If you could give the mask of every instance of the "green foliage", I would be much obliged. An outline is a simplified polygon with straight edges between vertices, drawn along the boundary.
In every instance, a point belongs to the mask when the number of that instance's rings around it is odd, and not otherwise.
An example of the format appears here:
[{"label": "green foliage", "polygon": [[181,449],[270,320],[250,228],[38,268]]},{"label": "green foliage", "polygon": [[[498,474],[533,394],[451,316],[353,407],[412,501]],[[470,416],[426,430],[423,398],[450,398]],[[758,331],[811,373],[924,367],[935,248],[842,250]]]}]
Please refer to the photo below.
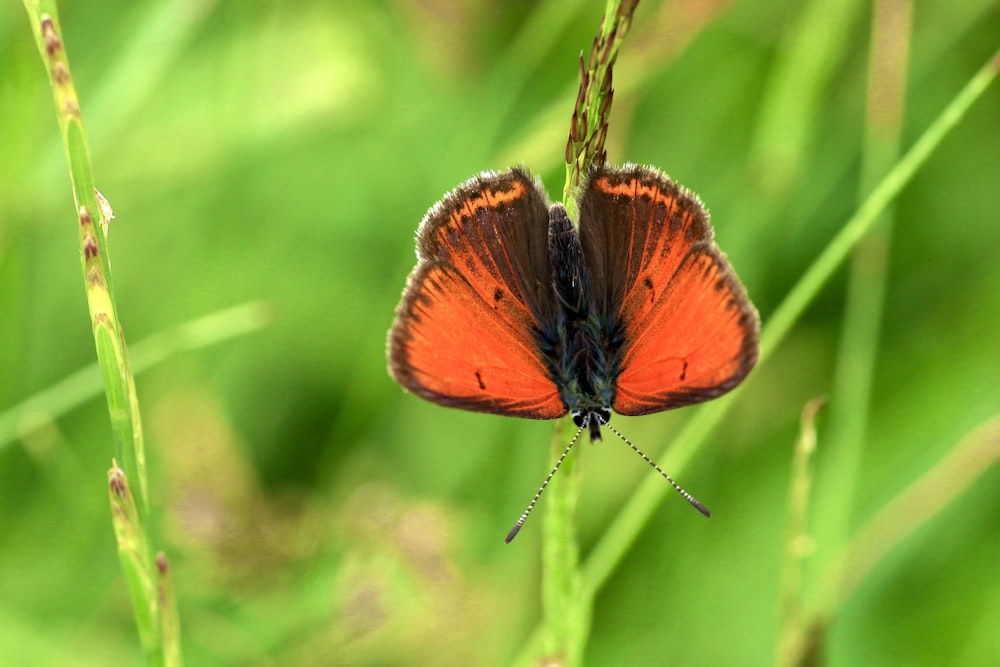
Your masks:
[{"label": "green foliage", "polygon": [[[59,17],[89,138],[94,178],[116,213],[108,238],[117,314],[131,341],[150,340],[148,363],[132,355],[145,435],[152,542],[169,555],[186,665],[494,665],[539,655],[528,648],[543,617],[539,564],[545,522],[534,517],[510,546],[502,539],[547,471],[552,425],[449,411],[403,394],[385,373],[384,338],[412,259],[415,225],[441,194],[478,171],[524,162],[559,196],[581,52],[587,52],[601,21],[596,3],[422,3],[195,3],[68,3]],[[815,482],[806,531],[845,506],[845,552],[819,539],[802,563],[801,609],[832,665],[995,665],[1000,603],[996,425],[976,429],[1000,412],[996,373],[1000,365],[1000,229],[995,184],[1000,165],[1000,89],[994,84],[975,102],[897,194],[873,356],[863,446],[850,492],[830,483],[835,402],[820,412],[811,467]],[[114,451],[106,400],[73,374],[94,362],[94,343],[79,272],[79,228],[46,77],[23,9],[7,4],[0,12],[0,545],[0,664],[75,665],[137,664],[143,656],[109,518],[106,474]],[[841,345],[848,270],[840,269],[802,302],[804,314],[771,343],[770,356],[729,402],[613,423],[633,440],[653,457],[714,512],[706,522],[621,443],[574,447],[582,595],[595,603],[573,622],[587,632],[583,664],[772,664],[781,632],[791,462],[803,405],[833,388],[835,369],[852,350]],[[774,1],[736,4],[641,3],[614,67],[615,98],[605,144],[609,162],[650,162],[698,193],[712,212],[718,239],[757,304],[765,326],[879,180],[866,171],[869,9]],[[989,0],[920,4],[914,11],[898,150],[904,155],[996,51],[1000,8]],[[200,318],[250,301],[267,303],[270,324],[248,335],[227,337],[260,326]],[[829,595],[829,571],[844,562],[844,598]],[[916,502],[914,492],[944,501],[931,507]]]}]

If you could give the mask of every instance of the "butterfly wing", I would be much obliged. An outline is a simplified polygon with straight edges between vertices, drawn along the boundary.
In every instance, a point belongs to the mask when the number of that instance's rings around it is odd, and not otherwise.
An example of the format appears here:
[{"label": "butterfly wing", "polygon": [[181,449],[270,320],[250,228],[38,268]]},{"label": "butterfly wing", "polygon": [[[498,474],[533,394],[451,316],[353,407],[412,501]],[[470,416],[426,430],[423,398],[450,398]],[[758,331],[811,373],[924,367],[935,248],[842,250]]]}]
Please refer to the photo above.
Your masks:
[{"label": "butterfly wing", "polygon": [[608,342],[613,375],[617,375],[613,410],[626,415],[645,414],[708,400],[737,387],[755,365],[758,352],[758,316],[745,291],[722,252],[714,245],[707,213],[696,197],[679,187],[658,171],[644,167],[630,166],[623,169],[597,168],[591,173],[580,200],[580,233],[584,254],[594,285],[594,302]]},{"label": "butterfly wing", "polygon": [[403,387],[424,398],[443,405],[476,411],[539,419],[557,418],[566,412],[540,350],[554,311],[548,243],[548,211],[546,199],[537,182],[521,169],[499,174],[485,173],[460,186],[429,211],[418,232],[418,264],[411,275],[389,335],[389,371]]}]

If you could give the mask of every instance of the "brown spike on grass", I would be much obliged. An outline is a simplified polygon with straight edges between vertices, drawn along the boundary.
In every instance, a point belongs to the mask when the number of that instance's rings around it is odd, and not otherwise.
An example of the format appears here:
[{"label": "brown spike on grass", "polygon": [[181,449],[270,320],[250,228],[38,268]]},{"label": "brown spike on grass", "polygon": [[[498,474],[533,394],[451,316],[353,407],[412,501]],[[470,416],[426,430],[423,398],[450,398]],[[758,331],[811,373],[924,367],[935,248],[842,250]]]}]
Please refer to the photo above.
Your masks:
[{"label": "brown spike on grass", "polygon": [[592,45],[586,65],[581,56],[580,63],[581,69],[579,90],[571,119],[570,138],[566,153],[567,174],[563,197],[563,202],[572,218],[576,213],[572,194],[581,183],[591,166],[603,164],[606,159],[605,142],[613,97],[612,70],[622,43],[627,35],[638,0],[625,0],[610,5]]}]

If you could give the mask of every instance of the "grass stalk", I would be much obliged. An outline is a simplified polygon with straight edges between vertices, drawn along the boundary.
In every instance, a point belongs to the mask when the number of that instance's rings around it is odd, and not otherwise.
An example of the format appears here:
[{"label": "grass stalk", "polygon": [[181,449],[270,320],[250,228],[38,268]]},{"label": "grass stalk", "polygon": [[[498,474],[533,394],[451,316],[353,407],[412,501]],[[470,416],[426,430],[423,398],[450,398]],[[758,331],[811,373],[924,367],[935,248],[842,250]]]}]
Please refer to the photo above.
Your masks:
[{"label": "grass stalk", "polygon": [[[80,106],[61,33],[55,0],[23,0],[53,93],[60,133],[67,158],[76,211],[75,222],[78,232],[85,289],[99,364],[103,377],[111,426],[114,455],[109,479],[112,507],[112,520],[118,542],[119,556],[129,589],[140,639],[149,665],[172,667],[180,664],[180,651],[176,632],[170,634],[171,647],[164,644],[162,607],[172,607],[173,601],[161,600],[156,583],[159,579],[145,522],[148,511],[148,498],[142,430],[134,379],[114,298],[106,236],[110,221],[95,189],[88,143]],[[133,493],[132,484],[137,484],[138,494]]]},{"label": "grass stalk", "polygon": [[[832,391],[831,414],[823,493],[817,500],[823,509],[818,515],[825,520],[816,527],[819,552],[828,556],[840,551],[850,536],[855,493],[866,439],[870,400],[874,379],[892,233],[893,214],[890,206],[875,221],[871,229],[853,251],[849,269],[845,310]],[[910,0],[880,0],[873,5],[872,28],[860,196],[868,195],[898,158],[903,117],[912,8]]]},{"label": "grass stalk", "polygon": [[[577,541],[575,517],[579,490],[582,480],[582,469],[578,451],[564,460],[559,473],[552,478],[549,488],[543,528],[543,626],[545,630],[543,650],[547,660],[553,664],[566,665],[580,665],[589,627],[589,610],[579,604],[581,583],[579,567],[580,557]],[[552,435],[553,466],[565,450],[562,438],[563,429],[556,427]]]},{"label": "grass stalk", "polygon": [[813,545],[808,524],[812,477],[810,461],[816,447],[816,416],[827,399],[817,398],[807,403],[802,412],[799,436],[796,441],[792,459],[792,470],[789,494],[789,510],[785,554],[779,594],[781,628],[776,647],[776,664],[780,666],[791,666],[799,663],[799,657],[808,641],[803,600],[804,562],[812,550]]},{"label": "grass stalk", "polygon": [[118,547],[119,558],[125,578],[132,593],[133,610],[141,642],[145,650],[150,665],[167,665],[162,658],[163,649],[160,619],[161,615],[157,592],[157,577],[149,571],[152,560],[151,548],[134,494],[125,471],[120,468],[117,461],[113,459],[108,476],[112,521]]},{"label": "grass stalk", "polygon": [[40,51],[46,65],[55,100],[57,117],[70,170],[70,176],[77,213],[77,225],[85,287],[100,367],[104,375],[109,412],[111,416],[115,458],[124,464],[124,470],[138,485],[139,506],[144,510],[148,502],[143,441],[134,388],[122,331],[114,301],[109,259],[106,250],[108,221],[98,201],[90,161],[90,154],[79,102],[59,28],[55,3],[50,0],[24,0]]},{"label": "grass stalk", "polygon": [[160,610],[161,618],[160,626],[162,630],[163,652],[164,664],[168,666],[182,666],[180,635],[180,619],[177,607],[172,571],[166,554],[161,551],[156,554],[155,559],[157,574],[157,595],[162,605]]},{"label": "grass stalk", "polygon": [[[591,599],[581,595],[580,559],[575,530],[575,512],[582,476],[573,456],[565,460],[561,474],[553,478],[548,494],[543,535],[543,651],[548,662],[571,667],[581,663],[589,628]],[[638,0],[609,0],[601,26],[594,40],[588,62],[580,61],[581,73],[580,87],[573,113],[566,152],[567,175],[563,201],[572,218],[576,217],[575,191],[592,165],[605,163],[604,147],[612,100],[612,69],[620,46],[627,34]],[[562,456],[561,429],[556,428],[552,446],[553,464]]]}]

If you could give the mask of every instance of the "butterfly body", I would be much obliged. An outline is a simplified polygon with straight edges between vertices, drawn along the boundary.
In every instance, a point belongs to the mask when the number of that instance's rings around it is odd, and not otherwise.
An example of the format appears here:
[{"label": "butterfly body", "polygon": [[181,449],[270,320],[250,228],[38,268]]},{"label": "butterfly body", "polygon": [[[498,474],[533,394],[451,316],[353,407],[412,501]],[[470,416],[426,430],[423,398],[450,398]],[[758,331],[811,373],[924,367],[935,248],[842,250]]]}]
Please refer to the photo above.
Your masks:
[{"label": "butterfly body", "polygon": [[579,196],[580,221],[577,229],[560,203],[549,206],[539,183],[522,169],[480,175],[457,188],[429,211],[418,232],[418,263],[410,277],[389,336],[390,372],[403,387],[435,403],[470,410],[537,419],[553,419],[569,414],[597,440],[612,411],[628,415],[645,414],[707,400],[728,391],[740,383],[756,362],[758,318],[740,282],[714,243],[706,212],[697,199],[652,168],[629,166],[618,169],[604,167],[593,169]]},{"label": "butterfly body", "polygon": [[553,291],[556,297],[556,332],[554,350],[546,354],[548,346],[542,348],[548,358],[550,373],[558,389],[561,400],[578,425],[589,424],[592,439],[599,439],[599,425],[608,421],[613,402],[620,337],[604,330],[593,306],[589,270],[585,263],[579,237],[562,204],[553,204],[549,210],[549,243]]}]

